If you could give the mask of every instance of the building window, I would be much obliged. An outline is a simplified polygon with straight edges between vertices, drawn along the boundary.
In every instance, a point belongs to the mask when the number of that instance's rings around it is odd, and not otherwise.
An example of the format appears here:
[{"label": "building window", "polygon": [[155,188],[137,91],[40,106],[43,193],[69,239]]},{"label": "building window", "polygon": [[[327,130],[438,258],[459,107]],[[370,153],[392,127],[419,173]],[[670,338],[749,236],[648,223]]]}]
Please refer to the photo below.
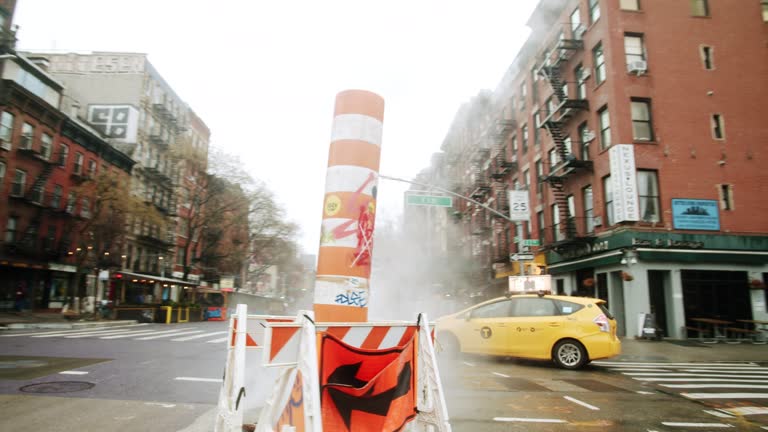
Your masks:
[{"label": "building window", "polygon": [[762,10],[762,18],[765,23],[768,23],[768,1],[764,0],[762,0],[761,4]]},{"label": "building window", "polygon": [[31,150],[32,148],[34,136],[34,127],[32,124],[24,122],[22,126],[21,137],[20,136],[19,149]]},{"label": "building window", "polygon": [[609,175],[603,178],[603,186],[605,207],[606,225],[610,226],[615,223],[614,211],[613,206],[613,192],[612,187],[611,176]]},{"label": "building window", "polygon": [[57,184],[54,188],[51,201],[50,206],[55,209],[59,209],[61,204],[61,199],[63,194],[63,190],[62,186]]},{"label": "building window", "polygon": [[523,173],[523,179],[525,190],[530,190],[530,171],[526,169]]},{"label": "building window", "polygon": [[525,125],[523,125],[521,129],[522,143],[522,153],[526,153],[528,149],[528,137],[529,139],[528,132],[528,128],[526,123]]},{"label": "building window", "polygon": [[660,221],[659,190],[657,172],[649,170],[637,170],[637,183],[639,203],[639,210],[641,221],[654,223]]},{"label": "building window", "polygon": [[711,119],[712,135],[714,139],[721,140],[725,139],[725,135],[724,120],[723,116],[719,114],[712,114]]},{"label": "building window", "polygon": [[631,111],[633,130],[633,139],[636,141],[653,141],[653,132],[651,116],[651,105],[650,100],[640,99],[633,99],[631,101]]},{"label": "building window", "polygon": [[726,211],[730,211],[734,209],[733,192],[733,186],[729,184],[718,184],[718,190],[720,202],[720,208]]},{"label": "building window", "polygon": [[701,45],[700,48],[700,55],[702,62],[702,64],[705,70],[713,70],[714,68],[713,48],[710,46]]},{"label": "building window", "polygon": [[566,136],[563,140],[563,144],[566,156],[571,155],[573,154],[572,143],[571,137],[570,136]]},{"label": "building window", "polygon": [[639,0],[620,0],[620,9],[625,10],[640,10]]},{"label": "building window", "polygon": [[4,183],[6,170],[6,165],[4,162],[0,161],[0,191],[2,191]]},{"label": "building window", "polygon": [[585,71],[583,65],[579,63],[574,70],[574,77],[576,81],[576,99],[582,100],[586,98],[586,82]]},{"label": "building window", "polygon": [[589,147],[591,138],[587,124],[587,122],[584,122],[579,125],[578,130],[579,138],[581,142],[581,159],[585,161],[590,160]]},{"label": "building window", "polygon": [[16,241],[17,236],[18,218],[12,216],[9,217],[6,225],[5,240],[6,243],[12,243]]},{"label": "building window", "polygon": [[67,199],[66,212],[70,214],[73,214],[75,209],[76,201],[76,194],[73,192],[69,192]]},{"label": "building window", "polygon": [[559,161],[558,152],[557,154],[556,148],[553,148],[548,151],[549,165],[549,171],[553,173],[555,167]]},{"label": "building window", "polygon": [[544,172],[543,163],[540,158],[535,164],[536,180],[536,189],[537,193],[541,193],[542,189],[542,177],[544,176]]},{"label": "building window", "polygon": [[643,36],[642,34],[631,34],[627,33],[624,37],[625,59],[627,65],[635,65],[639,61],[644,61],[646,60]]},{"label": "building window", "polygon": [[600,11],[599,0],[589,0],[588,6],[589,10],[590,24],[592,24],[598,20],[600,16]]},{"label": "building window", "polygon": [[12,149],[11,142],[13,133],[14,119],[14,115],[8,112],[4,111],[0,116],[0,148],[8,150]]},{"label": "building window", "polygon": [[601,43],[598,43],[593,50],[593,60],[595,72],[595,77],[596,85],[600,84],[606,80],[606,69],[604,53],[603,48]]},{"label": "building window", "polygon": [[69,149],[68,145],[62,144],[60,146],[58,164],[62,167],[66,166],[68,157]]},{"label": "building window", "polygon": [[534,145],[537,146],[540,144],[540,128],[541,122],[539,110],[534,113],[533,119],[534,121],[534,128],[533,132],[534,138]]},{"label": "building window", "polygon": [[52,148],[52,143],[53,139],[52,136],[45,133],[43,133],[41,137],[41,152],[42,157],[46,160],[50,159]]},{"label": "building window", "polygon": [[520,109],[521,111],[525,109],[526,105],[527,91],[526,83],[527,82],[523,81],[520,86],[520,103],[519,101]]},{"label": "building window", "polygon": [[74,173],[77,174],[82,174],[83,162],[84,157],[82,153],[78,152],[76,152],[74,164]]},{"label": "building window", "polygon": [[54,249],[56,237],[57,229],[56,225],[48,225],[45,244],[45,247],[50,250]]},{"label": "building window", "polygon": [[538,77],[536,70],[536,66],[535,66],[531,69],[532,93],[532,98],[534,105],[538,102],[538,89],[537,85]]},{"label": "building window", "polygon": [[545,222],[544,213],[543,211],[539,211],[538,213],[537,211],[538,238],[539,238],[542,244],[544,244],[546,239],[545,232]]},{"label": "building window", "polygon": [[579,6],[571,13],[570,18],[571,34],[573,39],[581,39],[582,33],[580,11]]},{"label": "building window", "polygon": [[708,0],[690,0],[691,14],[694,16],[702,16],[704,17],[709,16]]},{"label": "building window", "polygon": [[88,176],[91,178],[95,178],[97,166],[97,163],[93,160],[89,160],[88,165]]},{"label": "building window", "polygon": [[25,171],[17,169],[15,172],[14,179],[11,188],[11,195],[13,196],[20,197],[24,195],[26,179],[27,174]]},{"label": "building window", "polygon": [[593,195],[593,190],[590,184],[582,189],[582,194],[583,204],[585,223],[585,232],[590,233],[594,232],[594,228],[595,226],[594,222]]},{"label": "building window", "polygon": [[598,113],[599,119],[600,134],[601,144],[601,149],[604,150],[611,146],[610,123],[609,111],[608,111],[607,106],[601,109]]},{"label": "building window", "polygon": [[81,209],[80,213],[82,217],[86,218],[90,218],[91,217],[91,213],[90,202],[88,198],[83,198],[81,204]]}]

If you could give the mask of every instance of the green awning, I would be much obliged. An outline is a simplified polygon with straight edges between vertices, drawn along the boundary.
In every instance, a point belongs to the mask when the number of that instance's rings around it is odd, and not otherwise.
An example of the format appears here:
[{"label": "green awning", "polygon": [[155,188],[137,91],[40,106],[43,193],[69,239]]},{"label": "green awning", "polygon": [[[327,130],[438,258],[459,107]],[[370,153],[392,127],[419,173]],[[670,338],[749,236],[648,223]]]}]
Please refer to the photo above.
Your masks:
[{"label": "green awning", "polygon": [[638,256],[640,260],[645,261],[681,262],[688,263],[727,263],[750,264],[764,264],[768,263],[768,252],[764,253],[750,253],[735,251],[681,251],[677,252],[665,251],[660,251],[638,250]]},{"label": "green awning", "polygon": [[619,250],[611,253],[598,255],[591,257],[574,260],[570,262],[562,262],[548,266],[548,270],[549,274],[555,275],[569,272],[585,268],[599,267],[602,266],[616,264],[620,262],[623,255]]}]

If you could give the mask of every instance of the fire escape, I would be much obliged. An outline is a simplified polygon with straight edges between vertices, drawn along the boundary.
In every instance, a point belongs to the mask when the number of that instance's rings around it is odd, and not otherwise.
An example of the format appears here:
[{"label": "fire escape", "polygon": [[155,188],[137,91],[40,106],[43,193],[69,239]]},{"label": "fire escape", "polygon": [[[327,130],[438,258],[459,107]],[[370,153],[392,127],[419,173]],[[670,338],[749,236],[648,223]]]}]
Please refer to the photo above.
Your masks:
[{"label": "fire escape", "polygon": [[570,97],[561,70],[569,61],[577,51],[583,50],[584,46],[582,38],[583,26],[579,25],[576,29],[566,26],[544,58],[538,72],[543,78],[549,82],[553,90],[553,103],[548,105],[542,113],[543,121],[536,126],[547,130],[555,145],[556,160],[552,164],[549,174],[537,180],[548,183],[551,188],[558,211],[559,224],[554,228],[557,233],[549,244],[544,246],[558,251],[591,242],[594,238],[583,230],[579,230],[574,217],[570,212],[565,186],[572,176],[581,172],[592,170],[592,161],[578,159],[566,145],[566,129],[571,121],[578,112],[590,110],[587,99]]}]

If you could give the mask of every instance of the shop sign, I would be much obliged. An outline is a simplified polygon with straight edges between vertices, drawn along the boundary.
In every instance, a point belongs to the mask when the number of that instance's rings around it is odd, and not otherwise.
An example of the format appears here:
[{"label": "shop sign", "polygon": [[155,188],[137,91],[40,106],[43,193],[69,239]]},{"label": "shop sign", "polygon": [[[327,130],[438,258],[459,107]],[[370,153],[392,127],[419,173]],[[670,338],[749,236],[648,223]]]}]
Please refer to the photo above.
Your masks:
[{"label": "shop sign", "polygon": [[610,158],[611,186],[612,184],[614,218],[616,223],[624,221],[639,221],[639,216],[638,199],[634,150],[634,146],[630,144],[619,144],[611,147],[609,152]]},{"label": "shop sign", "polygon": [[591,244],[586,244],[581,247],[559,253],[564,259],[570,259],[577,258],[599,252],[607,251],[609,248],[609,240],[604,240],[602,241],[597,241]]},{"label": "shop sign", "polygon": [[642,239],[632,238],[632,246],[662,248],[691,249],[704,249],[704,242],[698,241],[677,240],[669,239]]},{"label": "shop sign", "polygon": [[75,273],[77,270],[75,266],[60,264],[53,263],[49,263],[48,268],[53,271],[57,271]]},{"label": "shop sign", "polygon": [[673,224],[675,229],[700,230],[704,230],[719,231],[720,229],[718,201],[714,200],[688,199],[672,199]]}]

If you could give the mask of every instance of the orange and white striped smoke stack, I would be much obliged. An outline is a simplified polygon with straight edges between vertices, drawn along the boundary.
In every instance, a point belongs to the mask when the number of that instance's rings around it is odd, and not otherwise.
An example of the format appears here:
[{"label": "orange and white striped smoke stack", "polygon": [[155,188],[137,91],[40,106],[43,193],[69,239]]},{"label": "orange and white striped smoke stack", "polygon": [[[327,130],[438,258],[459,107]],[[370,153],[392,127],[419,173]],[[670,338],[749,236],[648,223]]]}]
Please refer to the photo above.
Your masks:
[{"label": "orange and white striped smoke stack", "polygon": [[328,164],[314,297],[315,321],[320,322],[363,322],[367,321],[376,201],[383,126],[384,100],[378,95],[364,90],[348,90],[338,93],[336,99]]}]

